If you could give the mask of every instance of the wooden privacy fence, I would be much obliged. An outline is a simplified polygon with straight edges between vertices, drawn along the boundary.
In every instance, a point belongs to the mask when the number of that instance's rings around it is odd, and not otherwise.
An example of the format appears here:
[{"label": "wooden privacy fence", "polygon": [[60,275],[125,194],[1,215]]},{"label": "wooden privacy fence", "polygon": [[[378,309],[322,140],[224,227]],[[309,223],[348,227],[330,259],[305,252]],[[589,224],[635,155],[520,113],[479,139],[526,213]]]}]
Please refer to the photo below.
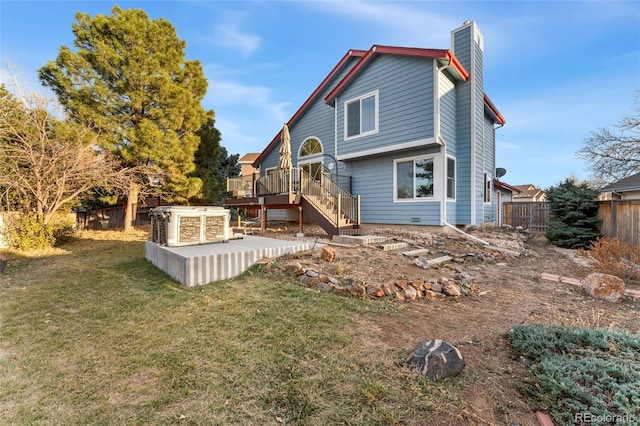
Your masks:
[{"label": "wooden privacy fence", "polygon": [[616,238],[621,241],[629,243],[634,247],[640,248],[640,200],[612,200],[608,201],[600,201],[599,206],[598,215],[601,220],[600,225],[600,231],[605,237]]},{"label": "wooden privacy fence", "polygon": [[[640,200],[612,200],[599,202],[598,216],[600,220],[599,230],[604,237],[615,238],[629,243],[634,247],[640,247]],[[549,223],[550,211],[548,202],[512,202],[504,204],[504,212],[503,223],[514,227],[521,226],[533,232],[546,232]]]},{"label": "wooden privacy fence", "polygon": [[549,222],[550,212],[549,203],[545,202],[509,202],[504,204],[504,212],[503,223],[515,227],[519,226],[528,229],[532,232],[546,232]]},{"label": "wooden privacy fence", "polygon": [[[78,230],[96,230],[119,229],[124,228],[125,206],[118,206],[97,210],[80,210],[76,212],[76,226]],[[149,214],[149,209],[137,209],[133,225],[140,226],[150,223]]]}]

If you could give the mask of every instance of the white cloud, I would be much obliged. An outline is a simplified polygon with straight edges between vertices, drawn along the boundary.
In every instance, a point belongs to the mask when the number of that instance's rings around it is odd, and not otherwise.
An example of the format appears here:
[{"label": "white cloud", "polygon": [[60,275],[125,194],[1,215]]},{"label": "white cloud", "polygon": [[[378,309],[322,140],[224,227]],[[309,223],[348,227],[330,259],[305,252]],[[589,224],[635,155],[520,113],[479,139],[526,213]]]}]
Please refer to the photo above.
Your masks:
[{"label": "white cloud", "polygon": [[249,57],[260,45],[262,40],[260,36],[242,31],[234,24],[220,24],[213,27],[213,33],[211,37],[207,38],[207,41],[213,45],[234,50],[239,50],[243,57]]},{"label": "white cloud", "polygon": [[209,89],[209,93],[205,98],[205,103],[220,106],[241,106],[260,109],[264,114],[271,117],[281,123],[288,120],[289,117],[287,109],[292,105],[288,102],[278,102],[273,99],[273,90],[264,86],[246,85],[233,81],[218,80],[211,83]]},{"label": "white cloud", "polygon": [[[256,85],[247,85],[231,80],[218,80],[210,83],[209,91],[203,102],[206,109],[214,109],[216,113],[216,128],[220,130],[222,137],[222,145],[231,153],[238,153],[242,155],[248,152],[261,152],[278,132],[284,122],[288,120],[292,114],[290,102],[278,102],[274,97],[274,91],[268,87]],[[248,121],[247,117],[252,117]]]}]

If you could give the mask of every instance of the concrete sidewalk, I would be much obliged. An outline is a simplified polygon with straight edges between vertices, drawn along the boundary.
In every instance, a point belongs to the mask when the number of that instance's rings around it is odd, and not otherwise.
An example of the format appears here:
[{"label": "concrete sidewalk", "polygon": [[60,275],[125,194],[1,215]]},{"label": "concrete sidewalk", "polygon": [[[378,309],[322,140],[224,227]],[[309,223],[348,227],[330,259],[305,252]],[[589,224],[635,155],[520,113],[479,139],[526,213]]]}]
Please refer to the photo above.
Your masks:
[{"label": "concrete sidewalk", "polygon": [[246,235],[241,239],[232,239],[227,243],[215,243],[176,247],[165,247],[151,241],[145,241],[145,256],[152,264],[165,272],[181,284],[191,287],[234,277],[243,273],[262,258],[273,258],[286,254],[309,250],[322,244],[306,241],[289,241],[250,235]]}]

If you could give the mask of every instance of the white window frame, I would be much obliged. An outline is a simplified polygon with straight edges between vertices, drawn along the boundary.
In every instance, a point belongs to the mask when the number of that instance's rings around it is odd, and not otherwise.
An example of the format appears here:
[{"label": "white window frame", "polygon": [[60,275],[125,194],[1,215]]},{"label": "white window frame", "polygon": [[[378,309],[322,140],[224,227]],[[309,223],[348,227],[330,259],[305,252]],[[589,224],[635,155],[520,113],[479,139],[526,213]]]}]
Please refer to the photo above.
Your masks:
[{"label": "white window frame", "polygon": [[[403,203],[410,202],[412,203],[417,202],[430,202],[436,200],[437,188],[436,181],[437,183],[436,164],[436,155],[423,155],[404,158],[394,159],[393,164],[393,202]],[[433,168],[432,172],[433,186],[433,194],[429,197],[415,197],[415,160],[431,160]],[[398,198],[397,193],[398,178],[397,177],[397,164],[412,161],[414,162],[414,172],[413,170],[414,184],[413,186],[414,194],[413,198]]]},{"label": "white window frame", "polygon": [[491,204],[491,195],[492,189],[491,174],[487,172],[484,172],[484,181],[483,202],[486,204]]},{"label": "white window frame", "polygon": [[[446,156],[446,168],[445,177],[446,175],[445,195],[446,199],[454,201],[456,200],[457,190],[456,186],[457,184],[457,161],[455,157],[451,156]],[[450,198],[448,188],[449,190],[449,160],[453,160],[453,197]]]},{"label": "white window frame", "polygon": [[[379,90],[376,90],[351,99],[344,102],[343,106],[344,108],[344,140],[350,140],[378,133],[379,131]],[[362,100],[370,97],[374,97],[374,129],[362,133]],[[348,106],[355,102],[359,102],[360,106],[360,133],[348,137],[348,126],[349,122],[348,111]]]},{"label": "white window frame", "polygon": [[[298,148],[298,158],[300,159],[304,159],[318,157],[323,155],[324,151],[324,147],[322,142],[319,137],[313,136],[308,136],[310,137],[305,138]],[[302,150],[306,142],[307,142],[312,139],[315,139],[318,143],[320,147],[321,151],[318,153],[311,154],[307,155],[302,155]]]}]

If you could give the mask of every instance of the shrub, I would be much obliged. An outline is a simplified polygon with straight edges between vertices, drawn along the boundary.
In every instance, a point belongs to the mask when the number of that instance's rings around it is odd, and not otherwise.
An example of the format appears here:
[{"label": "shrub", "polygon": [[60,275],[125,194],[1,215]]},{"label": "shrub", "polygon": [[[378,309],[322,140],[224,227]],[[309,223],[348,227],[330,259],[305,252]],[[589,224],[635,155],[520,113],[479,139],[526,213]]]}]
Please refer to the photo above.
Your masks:
[{"label": "shrub", "polygon": [[577,250],[579,255],[591,261],[598,272],[617,276],[623,279],[640,279],[640,250],[634,249],[632,245],[626,242],[622,242],[614,238],[599,237],[596,241],[592,242],[587,250],[581,249]]},{"label": "shrub", "polygon": [[76,226],[75,221],[71,219],[68,215],[64,214],[60,214],[52,221],[52,225],[54,240],[54,245],[58,246],[66,244],[72,241],[74,236],[76,235]]},{"label": "shrub", "polygon": [[69,242],[75,233],[75,226],[74,222],[64,215],[58,215],[50,223],[45,225],[42,220],[37,214],[31,213],[25,213],[23,214],[15,214],[8,217],[7,223],[3,233],[3,239],[10,248],[26,251],[30,251],[49,248]]},{"label": "shrub", "polygon": [[597,198],[598,192],[589,188],[584,183],[578,184],[572,179],[568,179],[558,185],[550,187],[547,192],[550,208],[550,221],[546,236],[552,244],[560,247],[574,249],[585,248],[601,234],[596,227],[600,220],[597,215],[598,207]]},{"label": "shrub", "polygon": [[582,424],[578,417],[587,413],[593,418],[638,420],[638,413],[637,409],[640,405],[640,372],[637,367],[640,357],[640,336],[619,331],[562,327],[548,327],[538,324],[518,325],[507,334],[508,341],[520,354],[533,362],[529,377],[525,379],[519,389],[532,398],[534,409],[548,411],[556,423],[568,425]]},{"label": "shrub", "polygon": [[25,251],[43,249],[52,247],[55,241],[52,225],[45,225],[38,215],[31,213],[26,214],[22,214],[10,217],[3,235],[9,247]]}]

